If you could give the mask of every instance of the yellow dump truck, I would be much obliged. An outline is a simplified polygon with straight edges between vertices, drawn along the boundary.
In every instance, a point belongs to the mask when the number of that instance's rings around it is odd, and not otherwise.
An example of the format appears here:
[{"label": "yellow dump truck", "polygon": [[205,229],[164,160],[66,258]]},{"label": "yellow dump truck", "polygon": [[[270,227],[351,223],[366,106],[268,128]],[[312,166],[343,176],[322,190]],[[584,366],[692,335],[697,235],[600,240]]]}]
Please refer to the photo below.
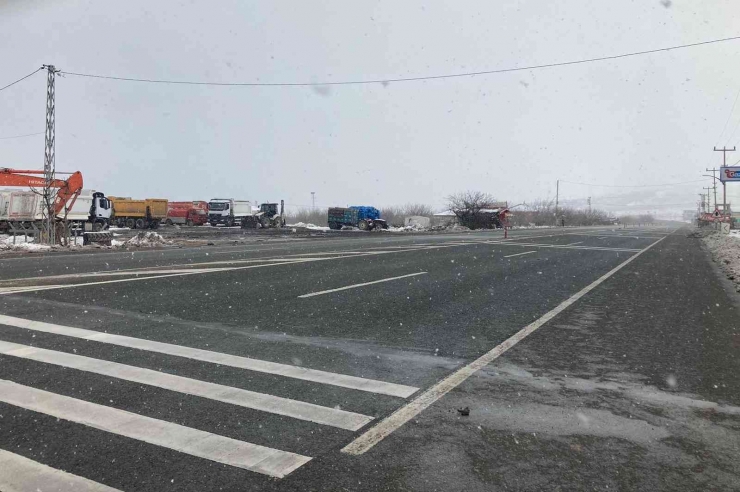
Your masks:
[{"label": "yellow dump truck", "polygon": [[111,224],[114,224],[119,227],[128,227],[132,229],[142,229],[149,228],[154,229],[158,227],[162,221],[166,220],[167,215],[168,203],[168,199],[151,199],[135,200],[128,197],[117,197],[109,196],[108,198],[112,204]]}]

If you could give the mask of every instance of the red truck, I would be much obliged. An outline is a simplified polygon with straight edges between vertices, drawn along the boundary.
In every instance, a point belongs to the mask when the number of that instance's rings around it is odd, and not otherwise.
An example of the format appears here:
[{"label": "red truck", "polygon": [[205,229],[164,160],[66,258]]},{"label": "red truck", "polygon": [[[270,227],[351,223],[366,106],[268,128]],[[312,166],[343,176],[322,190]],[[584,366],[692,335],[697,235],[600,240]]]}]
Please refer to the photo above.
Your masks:
[{"label": "red truck", "polygon": [[207,222],[208,214],[208,202],[204,201],[178,202],[173,202],[168,202],[167,217],[165,222],[167,225],[180,224],[189,226],[198,225],[202,225]]}]

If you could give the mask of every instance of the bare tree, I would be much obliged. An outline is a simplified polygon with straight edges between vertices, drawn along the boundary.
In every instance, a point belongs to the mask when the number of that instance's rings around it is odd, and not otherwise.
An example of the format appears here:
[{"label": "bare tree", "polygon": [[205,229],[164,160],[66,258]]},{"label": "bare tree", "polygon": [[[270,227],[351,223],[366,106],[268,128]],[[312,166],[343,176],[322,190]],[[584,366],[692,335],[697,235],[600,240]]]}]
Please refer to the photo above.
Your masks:
[{"label": "bare tree", "polygon": [[461,225],[467,226],[473,229],[491,227],[496,227],[498,224],[490,224],[489,217],[485,216],[481,211],[487,209],[494,208],[496,200],[492,195],[482,192],[470,191],[460,192],[447,197],[447,204],[450,210],[454,213]]}]

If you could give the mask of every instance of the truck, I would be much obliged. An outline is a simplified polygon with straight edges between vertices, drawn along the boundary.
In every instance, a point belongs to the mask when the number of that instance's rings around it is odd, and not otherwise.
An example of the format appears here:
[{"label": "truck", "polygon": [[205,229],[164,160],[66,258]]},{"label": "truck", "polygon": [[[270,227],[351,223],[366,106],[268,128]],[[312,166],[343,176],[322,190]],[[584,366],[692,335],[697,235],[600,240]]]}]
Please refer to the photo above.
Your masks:
[{"label": "truck", "polygon": [[263,228],[279,228],[285,226],[284,209],[284,201],[281,200],[279,213],[278,211],[278,203],[261,203],[257,212],[249,216],[242,218],[241,223],[241,228],[256,228],[260,226]]},{"label": "truck", "polygon": [[331,229],[340,229],[344,226],[358,227],[361,230],[367,231],[377,229],[387,229],[388,225],[386,221],[380,218],[380,212],[377,208],[369,206],[351,206],[346,208],[340,207],[328,208],[328,224]]},{"label": "truck", "polygon": [[131,229],[144,229],[149,228],[154,229],[159,227],[160,223],[167,218],[167,199],[153,199],[149,198],[141,200],[135,200],[130,197],[116,197],[110,196],[109,199],[112,205],[112,209],[111,222],[119,227],[127,227]]},{"label": "truck", "polygon": [[208,205],[208,222],[214,227],[220,224],[230,227],[242,222],[244,218],[253,215],[252,206],[249,201],[241,200],[218,198],[213,198]]},{"label": "truck", "polygon": [[22,170],[6,168],[0,168],[0,186],[28,187],[33,191],[5,190],[0,191],[0,230],[14,234],[35,235],[43,228],[43,219],[46,205],[40,191],[48,186],[50,193],[50,201],[49,206],[54,222],[55,235],[57,239],[64,241],[63,237],[71,234],[83,237],[83,244],[94,242],[111,244],[112,234],[106,230],[110,224],[111,204],[102,192],[82,189],[83,183],[82,175],[79,171],[59,174],[70,174],[67,179],[55,178],[47,182],[42,170]]},{"label": "truck", "polygon": [[180,224],[189,226],[200,225],[204,225],[208,219],[208,202],[202,201],[196,201],[174,202],[168,202],[167,215],[165,222],[166,225]]}]

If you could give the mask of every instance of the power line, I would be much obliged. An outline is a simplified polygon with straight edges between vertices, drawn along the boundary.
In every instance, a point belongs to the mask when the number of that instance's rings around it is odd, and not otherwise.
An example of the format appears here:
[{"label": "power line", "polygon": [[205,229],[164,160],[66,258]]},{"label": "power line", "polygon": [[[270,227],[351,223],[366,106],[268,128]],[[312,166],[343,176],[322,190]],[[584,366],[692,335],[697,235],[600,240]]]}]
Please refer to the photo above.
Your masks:
[{"label": "power line", "polygon": [[618,188],[637,188],[660,187],[671,186],[687,184],[700,182],[704,182],[706,180],[698,180],[682,182],[672,183],[667,183],[652,185],[615,185],[593,184],[577,182],[573,182],[561,179],[560,181],[566,183],[579,185],[599,187]]},{"label": "power line", "polygon": [[45,132],[37,132],[39,133],[35,133],[20,135],[12,136],[0,137],[0,140],[13,139],[18,138],[22,138],[31,136],[44,135]]},{"label": "power line", "polygon": [[730,112],[721,132],[720,135],[717,140],[718,142],[719,143],[724,135],[726,129],[729,122],[730,121],[734,111],[734,109],[740,96],[740,89],[739,87],[732,106],[731,107]]},{"label": "power line", "polygon": [[102,75],[74,72],[60,71],[61,74],[82,77],[122,81],[167,84],[190,85],[265,87],[353,85],[422,81],[476,76],[558,67],[619,59],[624,58],[718,43],[730,41],[740,40],[740,36],[731,37],[649,50],[585,59],[551,63],[521,67],[515,67],[482,71],[412,77],[363,80],[354,80],[323,82],[213,82],[195,81],[150,79]]},{"label": "power line", "polygon": [[30,77],[36,73],[43,69],[43,67],[39,68],[33,72],[15,81],[1,88],[0,87],[0,91],[1,91],[10,87]]}]

